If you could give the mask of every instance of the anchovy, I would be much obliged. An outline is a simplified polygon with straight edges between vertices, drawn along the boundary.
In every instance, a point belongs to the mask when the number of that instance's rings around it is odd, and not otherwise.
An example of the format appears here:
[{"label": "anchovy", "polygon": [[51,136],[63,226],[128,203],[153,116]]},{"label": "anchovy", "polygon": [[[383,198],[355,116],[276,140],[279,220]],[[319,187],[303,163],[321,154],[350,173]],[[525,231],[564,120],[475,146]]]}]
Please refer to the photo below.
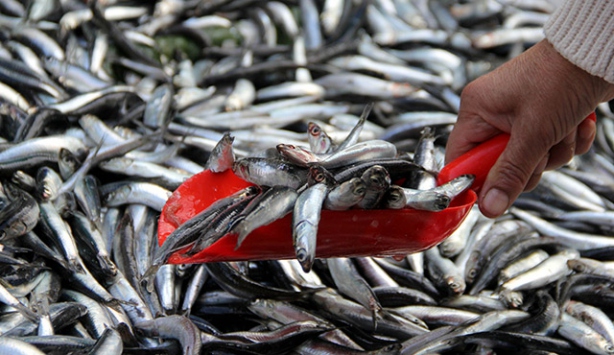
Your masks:
[{"label": "anchovy", "polygon": [[88,92],[103,89],[111,85],[109,82],[102,80],[84,68],[64,62],[52,57],[48,57],[43,60],[44,68],[57,78],[60,83],[69,88],[74,89],[80,92]]},{"label": "anchovy", "polygon": [[573,301],[569,301],[565,306],[565,311],[574,317],[579,319],[588,325],[604,337],[609,343],[614,344],[614,326],[611,319],[601,310],[598,308],[581,302]]},{"label": "anchovy", "polygon": [[448,207],[451,201],[450,197],[432,190],[419,190],[407,188],[402,188],[405,199],[405,206],[419,210],[424,210],[438,212]]},{"label": "anchovy", "polygon": [[34,166],[44,162],[58,162],[60,157],[60,149],[66,149],[76,156],[81,157],[87,153],[88,149],[81,140],[70,136],[63,136],[57,135],[47,137],[33,138],[29,140],[15,145],[10,148],[0,152],[0,170],[22,169]]},{"label": "anchovy", "polygon": [[105,192],[102,197],[106,205],[114,207],[126,204],[137,203],[142,203],[158,211],[161,211],[167,200],[171,196],[171,192],[168,190],[155,184],[143,182],[132,182],[116,187],[111,191],[111,186],[107,185],[101,186],[101,190]]},{"label": "anchovy", "polygon": [[0,302],[8,305],[13,307],[25,317],[31,321],[37,321],[39,317],[36,313],[29,308],[23,304],[9,292],[9,290],[2,285],[0,285]]},{"label": "anchovy", "polygon": [[219,263],[210,263],[206,265],[210,275],[223,289],[232,294],[240,297],[249,299],[266,298],[284,300],[290,300],[297,299],[303,296],[303,292],[284,289],[264,285],[254,281],[241,274],[227,263],[221,262]]},{"label": "anchovy", "polygon": [[157,182],[163,187],[173,190],[178,187],[189,178],[189,174],[182,174],[154,163],[140,161],[124,157],[119,157],[103,161],[98,164],[101,169],[108,171],[144,179],[148,179],[153,182]]},{"label": "anchovy", "polygon": [[374,292],[365,279],[361,277],[353,263],[349,258],[331,258],[327,260],[327,265],[334,281],[340,293],[355,300],[372,313],[373,325],[374,329],[377,328],[377,322],[378,314],[382,311],[382,307],[377,298]]},{"label": "anchovy", "polygon": [[[251,198],[261,190],[255,187],[249,187],[226,198],[217,201],[181,225],[171,233],[157,250],[152,260],[152,264],[150,268],[142,278],[147,280],[155,275],[159,267],[166,262],[172,253],[180,249],[193,244],[200,235],[200,231],[206,227],[219,213],[240,201]],[[152,289],[148,282],[148,289]]]},{"label": "anchovy", "polygon": [[501,287],[503,293],[506,290],[525,290],[529,288],[536,288],[558,280],[570,273],[567,263],[568,260],[576,258],[579,256],[579,252],[572,250],[566,250],[552,256],[542,262],[533,268],[522,274],[518,275],[502,284]]},{"label": "anchovy", "polygon": [[315,154],[327,154],[331,152],[336,149],[336,145],[329,136],[317,123],[313,122],[309,122],[307,129],[307,136],[310,148],[311,151]]},{"label": "anchovy", "polygon": [[82,262],[77,249],[76,243],[71,231],[62,219],[55,207],[47,201],[43,203],[39,203],[40,211],[41,225],[46,234],[60,247],[71,268],[78,271],[83,269]]},{"label": "anchovy", "polygon": [[0,351],[7,354],[22,355],[41,355],[46,354],[37,348],[37,347],[19,339],[10,337],[2,337],[0,340]]},{"label": "anchovy", "polygon": [[74,212],[70,220],[70,224],[73,231],[73,234],[81,243],[86,245],[86,248],[90,248],[95,256],[99,267],[107,276],[113,276],[116,272],[116,267],[107,251],[107,247],[106,242],[103,238],[102,234],[96,225],[84,215],[78,212]]},{"label": "anchovy", "polygon": [[76,184],[74,191],[75,198],[78,204],[92,222],[98,226],[101,226],[101,221],[102,211],[101,213],[102,205],[98,185],[98,180],[92,175],[87,175]]},{"label": "anchovy", "polygon": [[449,258],[456,256],[465,248],[467,240],[472,230],[477,222],[480,215],[477,209],[472,208],[459,227],[447,238],[438,245],[442,256]]},{"label": "anchovy", "polygon": [[460,310],[453,308],[441,307],[433,305],[407,305],[409,306],[398,307],[394,310],[401,313],[406,313],[415,316],[424,321],[430,326],[437,327],[445,325],[456,325],[465,324],[469,322],[477,320],[480,316],[480,314],[469,311]]},{"label": "anchovy", "polygon": [[448,182],[434,188],[431,191],[442,194],[452,199],[459,195],[470,187],[475,179],[475,175],[462,175]]},{"label": "anchovy", "polygon": [[520,239],[525,238],[530,228],[525,227],[517,221],[513,220],[499,222],[493,226],[486,236],[483,237],[479,242],[475,244],[473,250],[470,255],[465,266],[465,278],[468,284],[472,284],[479,275],[483,267],[493,255],[495,251],[510,239]]},{"label": "anchovy", "polygon": [[511,208],[509,211],[519,218],[530,224],[542,233],[556,237],[559,241],[567,246],[580,250],[592,249],[601,247],[612,246],[614,245],[614,239],[607,237],[576,232],[558,227],[540,218],[518,208]]},{"label": "anchovy", "polygon": [[573,270],[577,272],[603,276],[608,277],[611,275],[614,270],[614,266],[593,259],[587,258],[575,258],[567,261],[568,266]]},{"label": "anchovy", "polygon": [[337,57],[329,61],[330,64],[349,71],[363,70],[377,73],[385,79],[397,82],[405,82],[416,86],[428,84],[433,85],[446,85],[446,81],[439,76],[429,73],[423,70],[402,65],[378,62],[369,58],[357,55],[351,56]]},{"label": "anchovy", "polygon": [[375,165],[368,169],[360,176],[365,186],[365,194],[362,199],[358,202],[357,206],[366,209],[376,208],[390,186],[391,182],[390,176],[387,170],[381,166]]},{"label": "anchovy", "polygon": [[98,339],[94,347],[91,348],[90,353],[93,355],[113,353],[120,353],[123,351],[124,347],[122,340],[121,335],[118,331],[110,327],[105,329],[103,333]]},{"label": "anchovy", "polygon": [[395,185],[391,185],[386,191],[383,198],[383,207],[390,209],[401,209],[406,207],[407,203],[405,195],[402,187]]},{"label": "anchovy", "polygon": [[88,329],[96,338],[100,338],[104,334],[105,330],[114,326],[114,323],[103,306],[94,300],[78,292],[70,290],[63,290],[62,295],[71,301],[80,303],[87,307],[88,311],[85,318],[86,322],[85,324]]},{"label": "anchovy", "polygon": [[387,159],[394,158],[397,153],[396,147],[392,144],[388,142],[380,140],[373,140],[358,143],[350,146],[342,150],[337,150],[329,155],[325,158],[320,160],[320,164],[324,167],[329,169],[361,162],[370,159]]},{"label": "anchovy", "polygon": [[202,264],[197,267],[190,280],[185,293],[180,309],[181,312],[189,315],[193,306],[205,283],[209,278],[208,272],[204,264]]},{"label": "anchovy", "polygon": [[[472,80],[496,68],[544,36],[540,27],[556,7],[544,0],[446,2],[393,0],[363,1],[338,0],[258,3],[253,1],[157,1],[154,5],[0,0],[0,22],[4,40],[0,48],[0,171],[0,233],[0,277],[7,292],[39,318],[32,322],[9,304],[0,313],[1,338],[23,340],[44,352],[148,354],[198,352],[225,353],[386,353],[558,353],[607,352],[612,339],[611,320],[597,314],[614,309],[611,235],[614,230],[614,164],[607,158],[614,154],[614,114],[606,102],[597,107],[597,131],[593,149],[555,172],[546,173],[536,189],[521,196],[510,211],[495,222],[470,213],[458,230],[432,250],[391,257],[361,257],[350,260],[357,269],[332,270],[315,254],[306,273],[297,259],[240,262],[166,265],[172,254],[195,252],[226,234],[217,246],[231,248],[260,226],[283,217],[302,195],[303,210],[311,211],[310,188],[317,186],[317,213],[305,212],[304,221],[314,222],[321,209],[354,210],[367,191],[360,177],[369,169],[381,165],[390,178],[385,194],[374,196],[374,208],[402,208],[401,215],[409,208],[445,209],[469,181],[466,177],[437,187],[436,174],[444,165],[444,145],[458,118],[461,90]],[[228,170],[262,190],[261,201],[218,200],[210,210],[193,220],[164,209],[172,190],[203,170]],[[456,295],[439,278],[439,271],[453,271],[470,289]],[[606,340],[584,335],[564,320],[560,312],[571,314]],[[161,210],[174,230],[161,246],[157,228]],[[318,250],[317,229],[303,222],[309,231],[305,243],[313,253]],[[373,294],[381,307],[375,318],[368,304]],[[224,145],[221,161],[217,155],[217,144]],[[239,253],[257,240],[240,245]],[[324,212],[333,217],[347,212]],[[351,279],[335,282],[351,272]]]},{"label": "anchovy", "polygon": [[170,337],[179,340],[182,346],[183,353],[187,355],[193,355],[200,354],[200,351],[202,344],[200,336],[200,332],[192,322],[188,318],[177,315],[170,315],[170,316],[159,318],[152,320],[140,322],[135,324],[136,327],[148,333],[149,335],[154,336]]},{"label": "anchovy", "polygon": [[256,93],[256,99],[261,100],[267,100],[278,99],[286,97],[307,97],[311,96],[315,99],[323,97],[325,93],[325,89],[320,85],[310,82],[286,82],[277,85],[273,85],[260,89]]},{"label": "anchovy", "polygon": [[614,352],[614,346],[596,331],[581,321],[563,312],[561,319],[561,322],[558,329],[558,333],[563,337],[581,347],[595,354],[610,354]]},{"label": "anchovy", "polygon": [[[520,274],[529,270],[538,265],[549,257],[549,254],[543,250],[539,249],[524,257],[517,260],[506,267],[500,271],[498,279],[499,284],[501,284]],[[571,261],[576,259],[571,259],[567,261],[568,266]]]},{"label": "anchovy", "polygon": [[175,287],[176,279],[175,270],[177,266],[175,265],[166,264],[161,266],[157,271],[154,282],[161,308],[163,309],[163,314],[170,314],[175,312]]},{"label": "anchovy", "polygon": [[293,244],[297,259],[306,273],[311,270],[315,257],[316,252],[317,234],[321,210],[329,188],[325,183],[318,183],[304,190],[296,199],[292,216]]},{"label": "anchovy", "polygon": [[143,121],[146,126],[153,128],[167,127],[171,118],[170,111],[174,92],[173,87],[167,84],[163,84],[156,88],[146,106],[143,115]]},{"label": "anchovy", "polygon": [[505,328],[507,331],[543,335],[552,335],[556,330],[558,328],[561,316],[561,309],[555,300],[546,292],[541,290],[537,292],[534,300],[529,309],[534,314],[532,317],[520,322],[509,326]]},{"label": "anchovy", "polygon": [[[344,298],[337,294],[335,290],[326,289],[313,294],[312,299],[321,308],[341,319],[349,322],[364,330],[373,331],[372,315],[371,311],[366,309],[360,305]],[[382,318],[378,320],[377,327],[377,332],[381,334],[391,336],[405,340],[418,335],[429,332],[427,329],[406,319],[401,316],[397,316],[390,312],[383,312]]]},{"label": "anchovy", "polygon": [[244,218],[244,210],[263,192],[254,186],[255,193],[248,196],[246,198],[240,199],[235,203],[230,205],[211,219],[208,225],[202,230],[192,246],[185,254],[188,255],[192,255],[201,251],[208,247],[232,230],[232,227]]},{"label": "anchovy", "polygon": [[466,286],[464,278],[460,271],[451,260],[442,256],[437,248],[432,248],[425,251],[425,257],[428,271],[435,283],[441,287],[444,291],[453,295],[458,295],[464,293]]},{"label": "anchovy", "polygon": [[320,158],[312,152],[305,148],[299,146],[295,146],[290,144],[279,144],[275,147],[281,156],[291,162],[291,163],[299,165],[303,167],[308,167],[310,163],[319,163]]},{"label": "anchovy", "polygon": [[18,188],[13,188],[5,183],[5,189],[8,194],[6,201],[7,205],[0,209],[0,241],[4,242],[21,236],[32,231],[39,221],[40,209],[39,205],[33,197],[28,193]]},{"label": "anchovy", "polygon": [[304,338],[314,337],[330,330],[332,328],[312,321],[299,321],[290,324],[284,325],[270,331],[254,331],[232,332],[215,336],[203,333],[203,348],[209,350],[230,348],[231,349],[243,349],[246,351],[257,352],[287,351],[301,344]]},{"label": "anchovy", "polygon": [[496,273],[505,265],[519,256],[535,248],[555,247],[560,246],[560,242],[556,238],[550,237],[530,237],[513,244],[508,244],[504,248],[498,249],[496,253],[488,263],[485,268],[474,283],[469,293],[473,295],[480,291],[494,278]]},{"label": "anchovy", "polygon": [[280,160],[275,160],[263,158],[243,158],[236,161],[233,166],[233,172],[238,176],[245,180],[258,185],[271,186],[279,185],[286,186],[297,189],[306,183],[307,177],[307,170],[298,166],[293,165]]},{"label": "anchovy", "polygon": [[346,210],[354,206],[363,199],[366,193],[366,188],[365,184],[361,178],[356,177],[339,184],[332,188],[327,195],[324,202],[324,209],[335,210]]},{"label": "anchovy", "polygon": [[236,225],[232,227],[231,232],[238,233],[236,249],[238,249],[247,236],[253,231],[274,221],[283,217],[292,211],[298,196],[295,190],[282,186],[273,186],[262,194],[260,197],[250,203],[250,205],[241,213],[245,216]]}]

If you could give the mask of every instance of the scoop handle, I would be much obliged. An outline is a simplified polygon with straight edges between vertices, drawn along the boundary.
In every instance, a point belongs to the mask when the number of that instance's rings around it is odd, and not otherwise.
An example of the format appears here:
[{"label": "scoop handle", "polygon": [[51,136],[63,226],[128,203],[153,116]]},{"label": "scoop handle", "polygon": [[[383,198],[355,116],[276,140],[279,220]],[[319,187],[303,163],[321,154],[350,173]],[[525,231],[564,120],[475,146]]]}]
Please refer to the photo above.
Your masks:
[{"label": "scoop handle", "polygon": [[477,192],[482,186],[488,174],[505,148],[510,138],[509,134],[502,133],[480,144],[457,158],[442,168],[438,175],[437,179],[438,185],[444,184],[461,175],[470,174],[474,175],[475,179],[472,185],[472,189]]},{"label": "scoop handle", "polygon": [[[451,162],[442,169],[438,175],[437,182],[439,186],[459,176],[466,174],[471,174],[475,175],[475,179],[472,185],[472,189],[477,193],[483,185],[488,174],[507,145],[510,137],[509,134],[502,133],[480,144]],[[596,113],[594,111],[584,119],[596,122]]]}]

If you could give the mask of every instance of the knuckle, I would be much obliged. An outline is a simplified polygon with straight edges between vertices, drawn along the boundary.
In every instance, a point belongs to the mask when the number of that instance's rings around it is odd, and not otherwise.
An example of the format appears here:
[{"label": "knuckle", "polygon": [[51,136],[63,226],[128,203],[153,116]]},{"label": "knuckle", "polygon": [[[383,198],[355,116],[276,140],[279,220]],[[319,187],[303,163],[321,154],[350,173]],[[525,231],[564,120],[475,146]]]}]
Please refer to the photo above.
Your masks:
[{"label": "knuckle", "polygon": [[514,193],[518,193],[523,190],[532,174],[532,169],[523,165],[519,164],[514,161],[507,161],[499,166],[499,177],[496,183],[498,186],[505,187],[506,190],[513,190]]},{"label": "knuckle", "polygon": [[461,101],[474,97],[480,93],[480,88],[479,79],[476,80],[471,82],[465,86],[461,92]]}]

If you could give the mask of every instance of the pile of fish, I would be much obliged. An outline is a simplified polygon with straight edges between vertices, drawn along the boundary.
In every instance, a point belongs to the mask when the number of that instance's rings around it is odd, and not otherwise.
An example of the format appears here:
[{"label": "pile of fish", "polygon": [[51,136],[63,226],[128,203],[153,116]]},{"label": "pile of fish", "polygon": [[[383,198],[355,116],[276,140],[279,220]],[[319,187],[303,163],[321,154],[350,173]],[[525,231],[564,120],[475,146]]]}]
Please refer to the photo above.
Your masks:
[{"label": "pile of fish", "polygon": [[[278,147],[329,155],[328,149],[352,136],[350,147],[374,140],[394,149],[395,157],[416,165],[424,142],[432,143],[433,174],[440,168],[447,136],[457,117],[460,90],[471,80],[491,70],[543,38],[542,27],[557,1],[481,0],[460,2],[411,0],[187,1],[169,0],[151,1],[1,0],[0,5],[0,241],[0,352],[15,354],[199,354],[347,353],[408,354],[457,353],[614,354],[614,236],[614,115],[608,102],[598,106],[598,132],[594,149],[559,170],[546,173],[536,190],[522,195],[511,210],[498,220],[488,220],[474,209],[455,233],[435,248],[398,258],[347,258],[313,259],[307,268],[297,260],[169,265],[154,260],[160,249],[157,243],[157,219],[171,192],[191,176],[213,166],[213,149],[232,137],[236,173],[249,160],[279,154]],[[142,282],[152,265],[158,266],[151,283]],[[374,109],[360,117],[369,101]]]},{"label": "pile of fish", "polygon": [[[215,174],[231,169],[244,180],[255,184],[218,200],[177,227],[165,240],[154,256],[151,270],[146,273],[145,278],[151,278],[162,264],[166,263],[173,252],[190,247],[183,255],[190,257],[204,250],[228,234],[238,234],[235,250],[239,248],[247,236],[259,227],[266,226],[292,213],[292,239],[296,257],[305,272],[310,272],[315,258],[319,227],[322,209],[341,211],[353,208],[368,209],[399,209],[408,208],[437,212],[447,208],[452,200],[470,187],[474,179],[473,175],[462,175],[437,187],[435,174],[438,170],[434,154],[435,138],[430,129],[425,129],[411,161],[397,157],[396,147],[387,141],[375,140],[354,143],[370,110],[369,105],[361,116],[359,123],[339,146],[334,148],[329,136],[314,123],[309,123],[310,149],[283,144],[277,145],[277,152],[268,153],[272,157],[246,157],[235,161],[231,136],[227,133],[211,152],[206,168]],[[320,146],[330,148],[320,151]]]}]

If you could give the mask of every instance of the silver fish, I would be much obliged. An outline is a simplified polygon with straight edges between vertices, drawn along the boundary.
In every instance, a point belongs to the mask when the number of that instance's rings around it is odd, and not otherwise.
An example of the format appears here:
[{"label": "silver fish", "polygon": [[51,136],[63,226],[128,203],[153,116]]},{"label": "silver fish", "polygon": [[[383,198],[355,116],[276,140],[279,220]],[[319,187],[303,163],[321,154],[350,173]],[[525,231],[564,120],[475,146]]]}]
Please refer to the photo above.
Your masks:
[{"label": "silver fish", "polygon": [[305,272],[310,272],[315,258],[317,238],[317,234],[321,210],[327,193],[329,188],[325,183],[318,183],[309,187],[298,196],[295,203],[292,216],[293,244],[297,258]]},{"label": "silver fish", "polygon": [[283,217],[292,211],[298,196],[295,190],[282,186],[273,186],[262,194],[257,200],[252,202],[242,213],[245,217],[238,222],[230,231],[238,233],[237,244],[235,249],[239,248],[241,244],[250,233],[259,227],[267,225],[274,221]]},{"label": "silver fish", "polygon": [[331,210],[346,210],[354,206],[359,202],[360,202],[365,195],[366,191],[366,186],[362,179],[358,177],[355,177],[344,182],[332,188],[329,193],[328,193],[324,202],[324,208]]}]

